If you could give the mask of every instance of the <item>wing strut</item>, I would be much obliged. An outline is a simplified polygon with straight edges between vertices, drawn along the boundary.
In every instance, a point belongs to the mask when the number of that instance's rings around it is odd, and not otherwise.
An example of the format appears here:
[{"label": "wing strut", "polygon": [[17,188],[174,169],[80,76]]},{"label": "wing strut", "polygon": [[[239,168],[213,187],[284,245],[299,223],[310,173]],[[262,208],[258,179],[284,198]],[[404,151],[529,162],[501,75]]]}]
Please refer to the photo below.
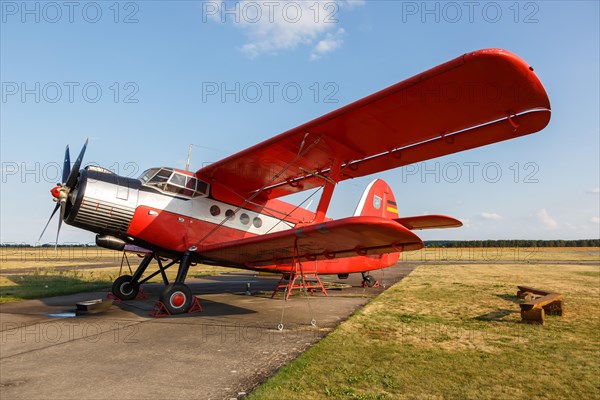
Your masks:
[{"label": "wing strut", "polygon": [[[249,197],[245,197],[242,203],[238,206],[234,212],[236,213],[247,204],[252,204],[253,200],[263,192],[263,191],[268,190],[268,185],[278,179],[301,158],[309,152],[312,148],[318,144],[321,139],[321,136],[317,136],[310,144],[306,145],[306,140],[309,136],[309,132],[306,132],[300,144],[298,152],[294,159],[291,161],[283,168],[271,178],[270,182],[265,185],[260,189],[251,194]],[[197,241],[193,247],[196,247],[202,243],[224,225],[228,218],[226,217],[203,237]],[[228,186],[227,189],[232,190]]]},{"label": "wing strut", "polygon": [[331,200],[336,184],[339,180],[340,176],[341,164],[340,158],[338,153],[334,159],[328,178],[330,179],[325,179],[324,189],[319,202],[316,212],[314,223],[322,223],[325,219],[328,208],[330,204]]}]

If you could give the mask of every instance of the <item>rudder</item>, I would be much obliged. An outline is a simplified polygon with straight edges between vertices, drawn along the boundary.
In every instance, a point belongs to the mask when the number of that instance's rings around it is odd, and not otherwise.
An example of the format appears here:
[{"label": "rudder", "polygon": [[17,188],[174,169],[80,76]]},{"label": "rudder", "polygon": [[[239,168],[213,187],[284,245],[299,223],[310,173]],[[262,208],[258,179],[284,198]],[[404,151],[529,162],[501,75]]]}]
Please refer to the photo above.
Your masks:
[{"label": "rudder", "polygon": [[355,211],[354,216],[374,216],[392,219],[398,218],[398,209],[395,197],[389,185],[383,179],[376,179],[368,185],[363,194]]}]

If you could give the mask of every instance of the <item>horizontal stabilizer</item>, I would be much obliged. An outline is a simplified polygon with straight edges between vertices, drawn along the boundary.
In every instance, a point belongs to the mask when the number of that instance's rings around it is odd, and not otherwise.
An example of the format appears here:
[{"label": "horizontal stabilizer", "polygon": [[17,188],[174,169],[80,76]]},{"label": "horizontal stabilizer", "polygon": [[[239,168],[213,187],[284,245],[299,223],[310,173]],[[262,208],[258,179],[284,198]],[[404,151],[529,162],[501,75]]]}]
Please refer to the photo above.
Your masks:
[{"label": "horizontal stabilizer", "polygon": [[461,221],[451,217],[440,215],[426,215],[422,216],[405,217],[395,219],[393,220],[410,230],[435,229],[444,228],[457,228],[463,225]]}]

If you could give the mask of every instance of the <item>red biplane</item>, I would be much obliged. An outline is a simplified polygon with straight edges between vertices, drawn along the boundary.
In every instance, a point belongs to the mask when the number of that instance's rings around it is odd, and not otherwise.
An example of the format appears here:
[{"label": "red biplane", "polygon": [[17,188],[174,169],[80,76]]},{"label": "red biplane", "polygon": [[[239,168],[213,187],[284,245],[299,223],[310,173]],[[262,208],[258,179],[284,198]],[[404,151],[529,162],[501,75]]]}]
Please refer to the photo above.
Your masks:
[{"label": "red biplane", "polygon": [[[121,276],[113,284],[113,294],[122,300],[135,299],[141,283],[160,273],[166,285],[160,299],[172,314],[187,312],[192,303],[192,294],[185,282],[190,263],[201,263],[281,273],[293,283],[299,275],[337,274],[342,278],[351,273],[362,273],[365,284],[372,285],[374,280],[367,272],[395,265],[402,251],[421,249],[424,245],[413,230],[462,226],[458,219],[437,215],[399,217],[397,204],[389,186],[381,180],[374,180],[365,191],[353,216],[333,221],[326,216],[335,186],[342,181],[538,132],[549,123],[551,112],[547,94],[530,66],[514,54],[500,49],[487,49],[466,54],[288,131],[192,173],[168,167],[147,169],[138,179],[122,177],[101,168],[90,166],[80,169],[87,141],[72,168],[67,145],[62,182],[51,191],[57,204],[48,222],[60,209],[59,230],[62,222],[97,233],[96,242],[99,246],[121,251],[132,246],[145,249],[145,255],[134,274]],[[323,190],[315,212],[283,202],[278,198],[314,188]],[[176,280],[170,284],[164,270],[178,264]],[[143,275],[152,260],[157,260],[158,270],[144,279]]]}]

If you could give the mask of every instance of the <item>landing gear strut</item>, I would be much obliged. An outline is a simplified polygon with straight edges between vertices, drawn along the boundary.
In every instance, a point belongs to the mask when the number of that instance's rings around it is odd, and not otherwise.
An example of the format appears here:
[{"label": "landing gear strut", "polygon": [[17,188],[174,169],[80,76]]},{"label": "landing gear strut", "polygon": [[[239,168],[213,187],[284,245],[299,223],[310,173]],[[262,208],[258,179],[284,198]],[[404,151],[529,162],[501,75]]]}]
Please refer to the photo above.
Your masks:
[{"label": "landing gear strut", "polygon": [[[112,292],[119,300],[130,300],[135,299],[140,289],[140,285],[146,282],[160,273],[164,283],[165,287],[160,296],[159,300],[163,303],[166,310],[171,314],[179,314],[187,312],[193,304],[195,299],[190,288],[184,284],[192,259],[192,255],[191,251],[185,252],[181,260],[175,260],[164,266],[160,258],[154,253],[150,253],[145,256],[133,275],[125,275],[121,276],[115,280],[112,286]],[[165,271],[179,261],[179,269],[174,283],[169,283]],[[158,270],[143,279],[140,279],[153,259],[157,261],[158,265]]]}]

